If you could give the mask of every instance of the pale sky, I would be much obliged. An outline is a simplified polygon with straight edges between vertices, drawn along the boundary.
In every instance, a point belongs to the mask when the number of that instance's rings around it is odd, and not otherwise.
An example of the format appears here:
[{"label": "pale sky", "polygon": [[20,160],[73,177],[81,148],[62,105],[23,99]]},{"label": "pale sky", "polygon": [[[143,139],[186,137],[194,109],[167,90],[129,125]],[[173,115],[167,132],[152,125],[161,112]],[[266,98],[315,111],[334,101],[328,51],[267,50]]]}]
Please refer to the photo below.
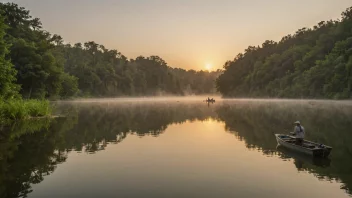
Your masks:
[{"label": "pale sky", "polygon": [[116,49],[129,58],[134,58],[140,55],[144,56],[157,55],[163,58],[170,66],[188,69],[205,69],[206,65],[212,65],[213,69],[221,68],[226,61],[232,59],[250,45],[260,45],[266,40],[272,40],[279,41],[284,35],[292,34],[301,27],[311,27],[323,20],[337,19],[346,8],[352,6],[352,0],[35,0],[34,0],[14,0],[14,2],[30,10],[32,16],[40,18],[46,31],[61,35],[67,43],[94,41],[110,49]]}]

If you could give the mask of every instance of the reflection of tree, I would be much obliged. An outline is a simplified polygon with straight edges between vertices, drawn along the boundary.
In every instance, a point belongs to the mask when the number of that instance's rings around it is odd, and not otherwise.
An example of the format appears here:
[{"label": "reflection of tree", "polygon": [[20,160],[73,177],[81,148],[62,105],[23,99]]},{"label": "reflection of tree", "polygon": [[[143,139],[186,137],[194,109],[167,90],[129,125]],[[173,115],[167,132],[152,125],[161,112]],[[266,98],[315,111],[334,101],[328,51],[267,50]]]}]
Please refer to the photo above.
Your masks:
[{"label": "reflection of tree", "polygon": [[[46,120],[29,123],[19,123],[5,130],[12,130],[11,134],[0,130],[0,197],[9,197],[24,196],[31,192],[31,184],[41,182],[44,176],[53,172],[58,164],[65,162],[67,155],[71,150],[84,151],[90,153],[104,150],[108,144],[116,144],[122,141],[129,135],[137,135],[142,137],[147,135],[156,136],[162,134],[169,125],[173,123],[178,124],[186,121],[205,120],[209,118],[221,120],[225,122],[226,129],[245,142],[248,148],[261,150],[265,155],[277,155],[283,159],[292,160],[298,169],[311,172],[318,178],[327,179],[337,179],[346,184],[342,188],[348,190],[352,189],[352,173],[351,140],[349,132],[352,127],[352,106],[345,105],[342,109],[339,105],[315,103],[262,103],[228,102],[214,104],[208,107],[203,103],[178,103],[174,102],[168,103],[135,103],[59,104],[60,113],[68,116],[53,120]],[[334,146],[330,160],[319,161],[289,152],[277,152],[274,133],[284,133],[290,131],[292,127],[291,123],[297,119],[301,120],[307,131],[307,138]]]},{"label": "reflection of tree", "polygon": [[350,133],[352,126],[352,105],[329,102],[280,102],[276,103],[266,102],[237,102],[226,104],[217,109],[219,118],[225,122],[227,130],[236,134],[240,140],[244,140],[248,148],[255,148],[263,151],[263,153],[269,155],[276,154],[283,155],[276,152],[276,141],[273,135],[276,133],[286,133],[292,130],[292,122],[296,120],[301,120],[307,131],[307,138],[314,141],[324,143],[333,147],[333,151],[330,157],[332,162],[329,168],[318,164],[322,162],[314,162],[304,163],[299,157],[290,155],[294,158],[297,168],[302,167],[302,170],[307,170],[315,174],[318,178],[337,179],[342,181],[345,185],[341,187],[351,193],[352,185],[352,144],[350,144],[352,137]]},{"label": "reflection of tree", "polygon": [[[134,134],[140,136],[150,135],[157,136],[163,133],[169,124],[176,123],[181,123],[187,121],[200,120],[204,120],[211,116],[215,117],[216,114],[212,108],[204,108],[204,104],[191,103],[193,104],[175,103],[149,103],[145,104],[135,103],[129,103],[125,104],[117,103],[113,103],[108,105],[105,103],[103,104],[80,104],[76,106],[78,110],[77,124],[65,135],[65,144],[64,149],[72,149],[80,151],[84,149],[88,152],[93,152],[102,150],[106,147],[107,143],[116,143],[120,142],[127,137],[128,134]],[[71,108],[73,105],[62,105],[61,108]]]},{"label": "reflection of tree", "polygon": [[67,114],[66,117],[53,120],[32,120],[28,122],[16,123],[10,127],[0,129],[0,197],[26,197],[31,191],[31,184],[39,183],[44,180],[44,176],[51,174],[55,169],[57,165],[66,161],[68,152],[72,150],[84,150],[91,153],[105,149],[108,143],[118,143],[124,140],[128,134],[135,134],[139,136],[150,135],[157,136],[164,132],[168,125],[172,123],[181,123],[186,121],[203,120],[211,116],[215,118],[215,112],[211,109],[205,108],[201,105],[185,104],[171,104],[159,105],[155,104],[119,105],[90,105],[81,105],[77,106],[71,105],[64,106],[59,108],[59,114]]},{"label": "reflection of tree", "polygon": [[[56,147],[60,140],[60,135],[61,128],[65,124],[59,119],[54,121],[43,120],[29,121],[30,123],[18,123],[12,127],[12,132],[0,131],[3,136],[0,142],[0,197],[26,197],[26,195],[32,191],[30,185],[42,182],[44,176],[48,175],[53,172],[56,167],[56,165],[65,161],[67,156],[65,152],[55,152]],[[29,133],[23,133],[23,126],[26,126]]]}]

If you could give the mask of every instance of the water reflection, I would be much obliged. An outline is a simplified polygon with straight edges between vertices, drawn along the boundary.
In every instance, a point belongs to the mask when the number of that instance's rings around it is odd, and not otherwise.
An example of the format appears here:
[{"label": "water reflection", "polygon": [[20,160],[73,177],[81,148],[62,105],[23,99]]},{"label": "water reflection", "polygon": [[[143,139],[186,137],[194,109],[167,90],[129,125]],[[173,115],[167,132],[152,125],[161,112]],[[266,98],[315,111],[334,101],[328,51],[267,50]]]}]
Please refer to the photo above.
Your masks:
[{"label": "water reflection", "polygon": [[276,153],[279,155],[281,159],[286,160],[293,160],[295,165],[298,170],[304,170],[305,165],[311,166],[311,165],[319,167],[324,168],[330,167],[331,161],[331,159],[327,158],[313,158],[310,156],[303,154],[298,153],[290,150],[284,147],[278,145],[276,150],[280,152]]},{"label": "water reflection", "polygon": [[107,105],[106,103],[93,105],[89,104],[75,104],[77,106],[65,105],[60,108],[72,115],[76,112],[77,123],[67,132],[64,140],[65,144],[65,148],[70,148],[81,152],[85,147],[85,151],[92,153],[104,149],[107,143],[118,143],[124,140],[128,134],[141,136],[150,135],[156,137],[164,132],[168,125],[175,123],[182,123],[186,121],[205,120],[211,117],[215,118],[216,116],[214,109],[208,109],[201,105],[195,105],[198,103],[185,103],[187,104],[174,103],[170,104],[166,103],[142,104],[128,103],[130,104],[111,103]]},{"label": "water reflection", "polygon": [[307,164],[303,166],[300,160],[294,157],[298,170],[307,170],[313,173],[320,178],[325,178],[329,180],[338,180],[344,183],[340,188],[351,194],[352,184],[352,143],[352,136],[350,132],[352,128],[352,108],[351,103],[337,102],[313,101],[300,101],[302,102],[289,101],[276,103],[270,102],[247,102],[243,101],[235,104],[231,103],[225,104],[218,108],[217,112],[221,120],[225,121],[227,130],[236,134],[241,139],[245,141],[248,148],[255,148],[262,151],[265,155],[276,155],[276,141],[272,136],[276,133],[286,133],[292,130],[292,120],[301,120],[305,122],[303,124],[307,130],[306,138],[318,142],[324,143],[333,147],[333,151],[330,158],[333,163],[327,168],[323,168],[314,164]]},{"label": "water reflection", "polygon": [[[60,130],[68,122],[58,119],[54,121],[46,120],[35,120],[15,124],[10,128],[3,128],[0,132],[1,136],[0,143],[0,197],[25,197],[28,193],[32,192],[31,185],[39,183],[43,181],[44,177],[52,173],[58,164],[65,162],[66,158],[66,152],[62,152],[57,150],[60,144],[61,134],[67,130]],[[23,127],[26,127],[28,133],[24,133]],[[7,132],[11,129],[11,133]]]},{"label": "water reflection", "polygon": [[[225,129],[235,137],[244,142],[248,150],[257,150],[267,156],[276,156],[284,160],[292,161],[297,170],[311,173],[320,179],[341,181],[341,188],[351,195],[352,183],[352,144],[350,144],[352,137],[350,133],[352,126],[352,106],[348,104],[320,102],[315,101],[311,102],[259,102],[238,100],[240,101],[222,101],[209,105],[197,101],[185,102],[151,102],[147,103],[135,102],[83,103],[68,103],[58,104],[58,113],[67,116],[53,120],[38,120],[29,122],[17,123],[10,127],[1,129],[0,134],[0,197],[24,197],[32,191],[31,185],[42,182],[44,177],[53,173],[58,165],[66,161],[69,153],[74,151],[92,154],[105,150],[109,144],[119,144],[131,135],[140,137],[149,136],[157,137],[163,134],[170,124],[179,124],[187,122],[204,121],[203,125],[216,121],[225,123]],[[277,144],[273,134],[289,132],[292,127],[292,120],[302,120],[307,132],[307,138],[311,140],[325,143],[334,147],[330,159],[315,159],[297,154],[281,148],[276,148]]]}]

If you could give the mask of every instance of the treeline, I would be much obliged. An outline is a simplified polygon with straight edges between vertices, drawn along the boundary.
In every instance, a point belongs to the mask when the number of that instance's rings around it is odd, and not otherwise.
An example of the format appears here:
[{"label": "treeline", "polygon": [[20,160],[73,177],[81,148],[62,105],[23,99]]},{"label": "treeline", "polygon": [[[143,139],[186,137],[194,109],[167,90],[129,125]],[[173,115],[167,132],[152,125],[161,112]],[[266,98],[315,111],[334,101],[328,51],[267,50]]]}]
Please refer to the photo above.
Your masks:
[{"label": "treeline", "polygon": [[31,17],[29,11],[13,3],[0,3],[0,76],[0,93],[3,98],[13,97],[18,92],[25,98],[47,98],[56,99],[76,96],[80,97],[85,96],[133,96],[167,94],[179,95],[216,93],[214,83],[221,70],[214,72],[177,69],[169,67],[165,61],[157,56],[145,57],[141,56],[131,60],[116,50],[110,50],[94,42],[78,43],[73,45],[65,44],[61,36],[55,34],[53,35],[43,29],[39,19]]},{"label": "treeline", "polygon": [[260,47],[250,46],[243,53],[238,54],[234,60],[226,62],[224,66],[225,71],[217,80],[216,84],[219,92],[228,97],[270,97],[293,98],[325,98],[338,99],[351,98],[352,78],[352,6],[342,13],[342,18],[338,20],[322,21],[312,28],[304,28],[300,29],[293,35],[288,35],[284,37],[279,42],[269,41],[265,41]]}]

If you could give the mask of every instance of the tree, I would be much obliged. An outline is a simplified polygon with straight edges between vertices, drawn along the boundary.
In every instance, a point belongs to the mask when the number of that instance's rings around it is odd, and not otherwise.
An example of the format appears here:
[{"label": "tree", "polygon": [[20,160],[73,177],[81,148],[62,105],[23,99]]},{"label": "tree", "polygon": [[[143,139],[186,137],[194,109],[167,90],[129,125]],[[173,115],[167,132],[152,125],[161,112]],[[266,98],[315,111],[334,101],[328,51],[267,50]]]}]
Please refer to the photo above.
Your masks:
[{"label": "tree", "polygon": [[6,58],[7,53],[8,55],[8,46],[5,42],[4,38],[6,25],[4,24],[4,20],[0,15],[0,98],[6,98],[4,99],[11,98],[17,96],[19,88],[19,86],[15,84],[16,78],[16,70],[14,69],[12,64]]},{"label": "tree", "polygon": [[63,79],[69,79],[65,77],[63,62],[56,59],[54,55],[55,47],[63,44],[62,38],[58,35],[51,36],[48,32],[42,30],[40,19],[31,17],[28,10],[13,3],[0,3],[0,7],[3,12],[1,13],[5,18],[5,22],[9,27],[6,31],[7,34],[5,40],[10,44],[11,44],[9,56],[17,71],[17,83],[21,85],[21,94],[27,98],[54,98],[58,97],[62,88]]},{"label": "tree", "polygon": [[352,30],[351,7],[342,13],[342,19],[334,21],[323,21],[318,23],[313,29],[309,28],[301,28],[293,35],[288,35],[283,37],[280,42],[266,41],[259,48],[251,46],[246,49],[244,54],[240,54],[232,61],[226,62],[224,66],[224,73],[220,75],[216,82],[217,90],[225,96],[232,97],[276,97],[299,98],[332,98],[339,99],[351,97],[351,69],[350,65]]},{"label": "tree", "polygon": [[[6,31],[5,39],[10,45],[8,57],[15,68],[17,72],[17,83],[21,85],[21,89],[20,93],[26,98],[48,98],[55,99],[60,97],[64,98],[74,96],[93,96],[98,97],[102,96],[143,95],[153,95],[170,94],[174,95],[215,93],[214,82],[221,71],[209,72],[201,71],[197,72],[192,70],[188,71],[168,66],[167,62],[158,56],[142,57],[142,56],[129,60],[120,51],[108,49],[104,46],[93,41],[89,41],[84,43],[77,43],[72,46],[70,44],[66,44],[61,36],[56,34],[51,34],[42,29],[42,24],[38,18],[32,18],[28,10],[13,3],[0,3],[1,13],[5,18],[5,23],[9,27]],[[256,47],[249,47],[246,53],[251,53],[257,49]],[[271,41],[267,41],[265,45],[276,45]]]}]

